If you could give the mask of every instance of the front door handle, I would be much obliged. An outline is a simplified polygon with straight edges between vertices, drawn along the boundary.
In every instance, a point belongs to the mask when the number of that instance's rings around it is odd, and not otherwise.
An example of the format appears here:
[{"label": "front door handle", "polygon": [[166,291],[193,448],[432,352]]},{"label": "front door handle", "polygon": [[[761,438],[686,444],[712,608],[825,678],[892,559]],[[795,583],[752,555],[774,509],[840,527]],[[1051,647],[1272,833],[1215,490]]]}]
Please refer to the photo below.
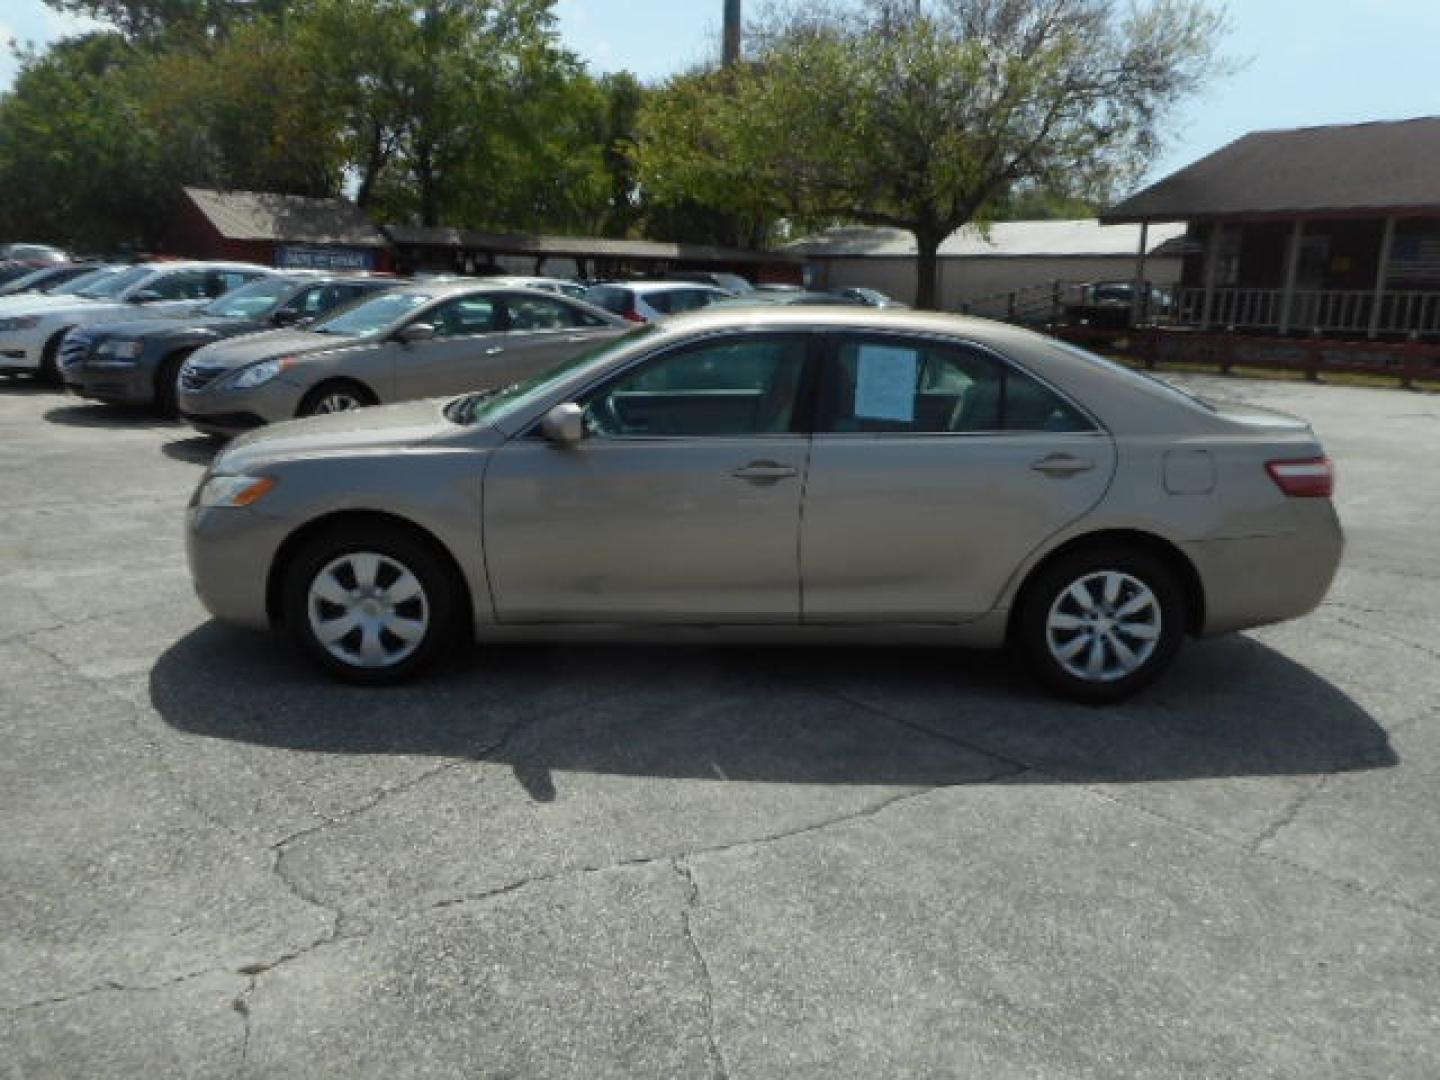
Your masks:
[{"label": "front door handle", "polygon": [[1056,478],[1068,477],[1092,470],[1095,466],[1094,461],[1062,453],[1054,453],[1033,463],[1031,469]]},{"label": "front door handle", "polygon": [[773,483],[783,479],[792,478],[798,475],[798,469],[773,461],[763,460],[754,462],[730,472],[732,477],[759,483]]},{"label": "front door handle", "polygon": [[580,343],[588,340],[587,336],[579,334],[567,336],[567,341],[571,343]]},{"label": "front door handle", "polygon": [[493,346],[484,350],[484,355],[489,356],[495,356],[504,352],[504,346]]}]

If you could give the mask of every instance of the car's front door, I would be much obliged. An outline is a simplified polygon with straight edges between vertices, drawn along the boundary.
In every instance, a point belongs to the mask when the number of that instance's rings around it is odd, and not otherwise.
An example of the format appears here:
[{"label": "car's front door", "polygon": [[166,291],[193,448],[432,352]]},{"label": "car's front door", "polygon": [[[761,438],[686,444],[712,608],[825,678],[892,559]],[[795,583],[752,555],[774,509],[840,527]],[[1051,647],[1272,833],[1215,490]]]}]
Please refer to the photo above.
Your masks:
[{"label": "car's front door", "polygon": [[462,295],[444,300],[416,314],[406,325],[423,324],[433,326],[433,338],[406,342],[398,334],[384,346],[393,363],[395,400],[404,400],[445,396],[506,385],[510,380],[503,345],[506,312],[496,293]]},{"label": "car's front door", "polygon": [[484,547],[498,618],[504,622],[557,622],[797,623],[799,616],[798,537],[809,442],[802,402],[813,338],[803,334],[726,334],[669,350],[630,368],[583,396],[587,436],[578,446],[556,446],[534,432],[514,438],[493,456],[484,481]]},{"label": "car's front door", "polygon": [[580,306],[557,297],[510,293],[503,296],[508,316],[506,332],[497,344],[503,349],[508,381],[520,381],[540,374],[578,354],[628,331],[630,326],[617,326]]},{"label": "car's front door", "polygon": [[1091,509],[1103,496],[1115,467],[1112,439],[1064,397],[988,350],[945,340],[878,334],[838,335],[827,355],[808,478],[801,542],[804,619],[808,622],[961,622],[991,610],[1019,563],[1047,538]]}]

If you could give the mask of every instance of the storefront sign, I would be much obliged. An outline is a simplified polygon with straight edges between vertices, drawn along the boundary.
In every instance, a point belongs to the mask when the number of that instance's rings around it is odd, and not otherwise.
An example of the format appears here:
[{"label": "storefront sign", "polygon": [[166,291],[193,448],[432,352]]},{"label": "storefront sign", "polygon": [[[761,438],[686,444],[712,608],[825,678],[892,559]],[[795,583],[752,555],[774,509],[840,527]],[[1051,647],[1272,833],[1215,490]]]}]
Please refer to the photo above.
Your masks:
[{"label": "storefront sign", "polygon": [[331,271],[370,271],[376,268],[376,253],[373,249],[333,247],[282,246],[277,249],[277,266],[286,269],[313,269]]}]

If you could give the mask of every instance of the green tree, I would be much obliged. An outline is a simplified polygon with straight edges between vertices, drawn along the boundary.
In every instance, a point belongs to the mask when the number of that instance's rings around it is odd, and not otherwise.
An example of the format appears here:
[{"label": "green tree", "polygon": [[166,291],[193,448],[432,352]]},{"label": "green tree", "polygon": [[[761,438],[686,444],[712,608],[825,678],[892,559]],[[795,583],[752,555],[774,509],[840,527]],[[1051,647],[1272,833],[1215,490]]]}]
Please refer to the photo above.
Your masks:
[{"label": "green tree", "polygon": [[43,55],[25,54],[13,89],[0,100],[0,203],[0,234],[52,239],[91,250],[126,244],[157,245],[170,215],[171,199],[187,167],[180,154],[172,154],[146,121],[141,92],[142,59],[116,34],[97,34],[60,42]]},{"label": "green tree", "polygon": [[1223,18],[1202,0],[1155,0],[1143,7],[1104,0],[869,0],[857,5],[791,5],[778,9],[751,32],[752,54],[737,68],[681,76],[651,98],[641,114],[639,156],[641,183],[661,202],[691,199],[766,223],[785,218],[803,224],[842,220],[908,229],[918,240],[918,304],[934,307],[938,247],[945,237],[968,222],[990,218],[1012,192],[1031,186],[1070,196],[1105,191],[1152,159],[1168,112],[1218,70],[1215,48],[1224,28]]}]

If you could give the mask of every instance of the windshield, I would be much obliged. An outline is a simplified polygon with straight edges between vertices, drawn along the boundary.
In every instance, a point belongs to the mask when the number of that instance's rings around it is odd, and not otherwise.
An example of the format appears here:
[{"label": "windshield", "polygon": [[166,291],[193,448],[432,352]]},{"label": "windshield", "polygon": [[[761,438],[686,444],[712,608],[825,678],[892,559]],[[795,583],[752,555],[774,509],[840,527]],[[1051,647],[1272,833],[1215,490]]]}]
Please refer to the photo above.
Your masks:
[{"label": "windshield", "polygon": [[87,298],[98,299],[115,297],[128,288],[150,277],[153,273],[152,268],[145,266],[132,266],[107,275],[79,289],[74,290],[75,294]]},{"label": "windshield", "polygon": [[358,336],[371,334],[386,328],[435,298],[432,294],[406,293],[386,293],[343,310],[331,317],[316,323],[308,328],[311,332],[343,336]]},{"label": "windshield", "polygon": [[1216,411],[1215,406],[1203,398],[1179,386],[1063,341],[1051,340],[1051,345],[1073,356],[1078,357],[1096,366],[1103,368],[1132,383],[1139,383],[1152,390],[1156,389],[1212,412]]},{"label": "windshield", "polygon": [[28,272],[5,283],[4,291],[8,293],[20,293],[42,285],[47,281],[53,278],[64,279],[68,267],[51,267]]},{"label": "windshield", "polygon": [[246,319],[258,318],[268,314],[294,291],[295,283],[287,280],[261,279],[227,293],[201,309],[203,315],[225,318]]},{"label": "windshield", "polygon": [[511,413],[522,410],[541,399],[554,387],[588,366],[601,366],[613,356],[648,335],[658,333],[658,326],[652,323],[643,325],[584,352],[557,367],[498,391],[484,391],[454,399],[445,408],[445,416],[457,425],[499,421]]},{"label": "windshield", "polygon": [[69,295],[77,295],[83,289],[96,284],[119,273],[122,268],[110,266],[105,266],[87,272],[46,290],[48,294]]}]

